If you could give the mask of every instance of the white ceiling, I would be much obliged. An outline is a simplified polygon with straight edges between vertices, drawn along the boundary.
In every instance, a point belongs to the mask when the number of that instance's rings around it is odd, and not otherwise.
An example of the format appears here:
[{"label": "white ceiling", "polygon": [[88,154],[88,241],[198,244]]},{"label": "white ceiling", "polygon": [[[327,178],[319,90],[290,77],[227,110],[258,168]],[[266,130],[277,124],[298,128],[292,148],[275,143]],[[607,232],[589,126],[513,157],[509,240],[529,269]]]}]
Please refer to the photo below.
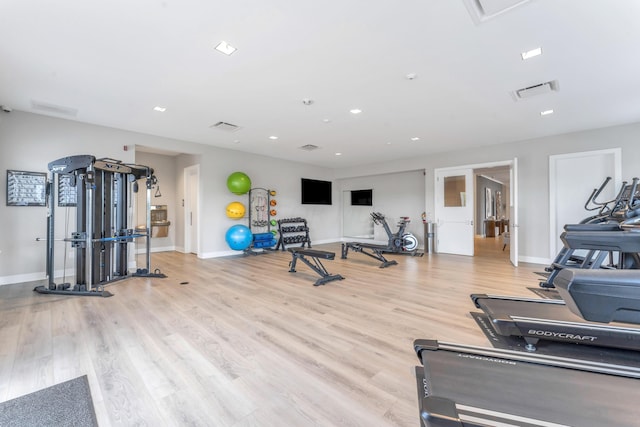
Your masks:
[{"label": "white ceiling", "polygon": [[[533,0],[481,22],[469,11],[481,1],[490,15],[510,0],[353,0],[294,1],[290,0],[102,0],[0,0],[0,104],[20,110],[261,154],[334,168],[370,163],[640,121],[640,0]],[[516,102],[511,92],[547,81],[557,81],[559,90]],[[229,57],[212,48],[223,39],[239,49]],[[222,120],[242,128],[230,133],[209,127]],[[540,46],[544,54],[524,62],[519,53]],[[321,147],[313,152],[298,149],[306,143]],[[550,108],[555,114],[542,117],[539,112]],[[167,107],[163,114],[152,109],[157,105]],[[361,115],[350,114],[351,108],[361,108]],[[313,105],[303,105],[303,99],[313,99]],[[414,80],[405,77],[415,72]]]}]

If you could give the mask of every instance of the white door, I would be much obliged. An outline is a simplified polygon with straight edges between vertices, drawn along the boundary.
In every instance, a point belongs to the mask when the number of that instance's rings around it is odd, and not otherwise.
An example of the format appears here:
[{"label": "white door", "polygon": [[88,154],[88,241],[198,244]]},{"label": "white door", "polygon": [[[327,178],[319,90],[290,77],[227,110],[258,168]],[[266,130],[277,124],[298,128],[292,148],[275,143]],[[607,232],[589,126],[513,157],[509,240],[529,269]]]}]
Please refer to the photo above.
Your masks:
[{"label": "white door", "polygon": [[199,184],[199,165],[194,165],[184,169],[184,181],[185,185],[184,194],[185,196],[184,211],[185,249],[185,253],[198,253],[198,226]]},{"label": "white door", "polygon": [[614,198],[621,185],[621,148],[612,149],[573,153],[550,156],[549,161],[550,203],[550,259],[554,258],[562,246],[560,236],[564,229],[564,224],[574,224],[595,213],[585,210],[585,204],[594,188],[598,188],[607,177],[614,178],[597,199],[601,201]]},{"label": "white door", "polygon": [[436,234],[437,244],[437,252],[470,256],[474,256],[474,228],[473,224],[474,208],[473,169],[468,168],[464,169],[435,169],[435,193],[436,197],[435,206],[435,219],[437,226]]},{"label": "white door", "polygon": [[517,158],[514,158],[510,169],[510,216],[509,237],[510,241],[509,245],[510,253],[510,260],[513,266],[518,266],[518,232],[519,228],[518,223],[518,165]]}]

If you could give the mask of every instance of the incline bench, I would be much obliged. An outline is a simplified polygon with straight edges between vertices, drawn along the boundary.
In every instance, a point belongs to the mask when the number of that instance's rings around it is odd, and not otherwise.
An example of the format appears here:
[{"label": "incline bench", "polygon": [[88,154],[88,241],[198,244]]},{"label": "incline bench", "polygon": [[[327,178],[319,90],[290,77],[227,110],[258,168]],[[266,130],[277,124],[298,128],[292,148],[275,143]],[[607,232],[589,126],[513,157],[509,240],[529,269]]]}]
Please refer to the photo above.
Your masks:
[{"label": "incline bench", "polygon": [[[350,249],[356,252],[360,252],[368,256],[378,260],[382,262],[379,268],[384,268],[392,265],[396,265],[398,263],[394,260],[387,260],[382,254],[385,249],[387,249],[387,246],[355,242],[346,242],[342,244],[342,259],[346,259],[349,249]],[[367,252],[366,249],[372,250],[371,252]]]},{"label": "incline bench", "polygon": [[[333,260],[335,257],[335,253],[331,252],[308,249],[297,247],[288,249],[292,254],[292,260],[290,263],[290,268],[289,272],[296,272],[295,268],[298,258],[321,276],[314,284],[314,286],[324,285],[327,282],[335,280],[342,280],[345,278],[339,274],[331,275],[325,268],[319,259]],[[312,258],[313,263],[309,261],[306,257]]]}]

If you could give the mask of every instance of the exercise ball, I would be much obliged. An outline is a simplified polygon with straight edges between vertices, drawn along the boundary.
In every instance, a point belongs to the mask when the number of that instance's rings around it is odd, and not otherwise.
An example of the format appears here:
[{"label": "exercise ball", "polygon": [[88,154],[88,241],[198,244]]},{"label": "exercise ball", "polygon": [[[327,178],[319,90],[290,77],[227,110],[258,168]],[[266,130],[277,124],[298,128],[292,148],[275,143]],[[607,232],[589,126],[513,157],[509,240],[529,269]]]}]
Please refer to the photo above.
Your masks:
[{"label": "exercise ball", "polygon": [[249,192],[251,188],[251,181],[249,177],[245,173],[241,172],[235,172],[228,176],[227,182],[227,186],[230,191],[235,194],[240,195],[245,194]]},{"label": "exercise ball", "polygon": [[252,242],[253,236],[250,230],[247,226],[238,224],[230,227],[226,233],[225,239],[230,248],[234,250],[244,250],[248,248]]},{"label": "exercise ball", "polygon": [[241,203],[236,201],[229,203],[226,208],[226,213],[227,217],[235,219],[238,219],[244,217],[246,210],[245,206]]}]

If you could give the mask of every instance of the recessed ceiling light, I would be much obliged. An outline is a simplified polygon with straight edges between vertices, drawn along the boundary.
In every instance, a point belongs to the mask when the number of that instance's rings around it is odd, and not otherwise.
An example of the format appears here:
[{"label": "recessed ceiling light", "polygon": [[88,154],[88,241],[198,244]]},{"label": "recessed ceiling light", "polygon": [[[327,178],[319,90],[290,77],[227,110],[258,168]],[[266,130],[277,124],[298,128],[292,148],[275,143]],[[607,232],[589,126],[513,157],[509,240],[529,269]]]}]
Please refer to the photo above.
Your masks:
[{"label": "recessed ceiling light", "polygon": [[350,112],[353,114],[359,114],[363,111],[360,109],[355,108],[350,110]]},{"label": "recessed ceiling light", "polygon": [[412,136],[411,141],[418,141],[421,139],[418,137],[413,137]]},{"label": "recessed ceiling light", "polygon": [[521,53],[521,56],[523,60],[529,59],[542,54],[542,49],[540,47],[524,52]]},{"label": "recessed ceiling light", "polygon": [[240,142],[240,140],[234,140],[233,143],[235,144],[239,144]]},{"label": "recessed ceiling light", "polygon": [[269,136],[269,139],[273,140],[277,140],[278,138],[278,136]]},{"label": "recessed ceiling light", "polygon": [[326,123],[330,123],[331,121],[330,119],[326,118],[322,120],[324,121],[322,122]]},{"label": "recessed ceiling light", "polygon": [[161,112],[165,112],[166,111],[166,107],[158,106],[156,106],[152,109],[155,111]]},{"label": "recessed ceiling light", "polygon": [[233,53],[237,50],[236,48],[230,45],[225,41],[222,41],[214,48],[218,51],[227,55],[231,55]]},{"label": "recessed ceiling light", "polygon": [[415,73],[409,73],[405,76],[407,78],[405,79],[411,80],[415,80],[413,79],[417,78],[417,74]]},{"label": "recessed ceiling light", "polygon": [[542,116],[549,115],[554,113],[554,110],[552,109],[548,109],[550,110],[547,110],[540,112],[541,117]]},{"label": "recessed ceiling light", "polygon": [[340,156],[343,154],[340,152],[336,152],[335,154],[336,156]]},{"label": "recessed ceiling light", "polygon": [[391,142],[387,142],[386,145],[392,145],[392,143]]}]

